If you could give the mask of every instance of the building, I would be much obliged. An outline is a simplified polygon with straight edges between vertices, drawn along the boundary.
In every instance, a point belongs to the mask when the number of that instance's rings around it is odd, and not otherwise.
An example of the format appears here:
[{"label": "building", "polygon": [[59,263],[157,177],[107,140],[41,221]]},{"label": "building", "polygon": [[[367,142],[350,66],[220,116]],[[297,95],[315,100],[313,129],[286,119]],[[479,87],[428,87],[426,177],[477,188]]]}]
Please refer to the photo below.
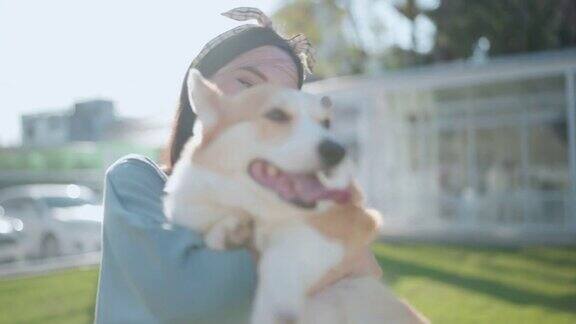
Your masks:
[{"label": "building", "polygon": [[90,142],[105,140],[107,131],[117,120],[115,113],[114,103],[107,100],[91,100],[82,102],[75,103],[71,109],[59,111],[25,115],[22,116],[22,142],[23,146],[43,147],[61,145],[72,142],[89,141]]},{"label": "building", "polygon": [[386,215],[386,229],[392,233],[446,237],[450,234],[471,238],[475,236],[493,239],[576,241],[576,49],[493,59],[481,64],[462,62],[432,66],[370,77],[348,77],[321,81],[306,85],[308,91],[330,95],[336,104],[335,131],[355,148],[361,182],[367,193],[369,202]]},{"label": "building", "polygon": [[69,141],[69,117],[67,111],[58,111],[56,112],[47,112],[27,115],[23,115],[21,120],[22,124],[22,144],[26,146],[50,146],[63,144]]},{"label": "building", "polygon": [[75,103],[69,120],[70,130],[69,137],[71,141],[100,141],[105,139],[107,131],[117,120],[115,113],[114,103],[106,100],[91,100],[89,101]]}]

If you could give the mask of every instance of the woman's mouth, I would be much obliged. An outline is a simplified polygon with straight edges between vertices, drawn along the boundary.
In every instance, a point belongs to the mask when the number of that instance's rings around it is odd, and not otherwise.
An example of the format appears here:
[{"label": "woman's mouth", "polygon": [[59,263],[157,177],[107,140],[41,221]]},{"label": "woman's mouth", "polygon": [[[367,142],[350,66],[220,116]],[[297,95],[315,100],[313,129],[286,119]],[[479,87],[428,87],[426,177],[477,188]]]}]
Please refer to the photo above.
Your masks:
[{"label": "woman's mouth", "polygon": [[332,201],[338,204],[343,204],[349,201],[351,195],[349,188],[343,189],[332,189],[325,186],[320,179],[318,173],[293,173],[284,171],[271,163],[261,159],[258,159],[251,162],[248,167],[248,173],[254,181],[271,191],[275,192],[280,198],[299,207],[308,209],[316,207],[317,203],[322,200]]}]

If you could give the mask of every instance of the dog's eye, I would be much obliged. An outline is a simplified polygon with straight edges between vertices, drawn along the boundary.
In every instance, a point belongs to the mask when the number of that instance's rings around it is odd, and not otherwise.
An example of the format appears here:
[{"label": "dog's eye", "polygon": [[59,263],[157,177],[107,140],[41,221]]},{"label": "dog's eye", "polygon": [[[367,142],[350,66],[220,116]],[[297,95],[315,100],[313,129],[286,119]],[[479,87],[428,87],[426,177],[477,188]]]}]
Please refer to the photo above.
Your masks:
[{"label": "dog's eye", "polygon": [[288,122],[291,118],[286,112],[281,109],[277,108],[275,108],[265,113],[265,117],[270,120],[281,123]]},{"label": "dog's eye", "polygon": [[321,124],[324,128],[329,129],[331,125],[331,123],[330,119],[325,119],[321,121]]}]

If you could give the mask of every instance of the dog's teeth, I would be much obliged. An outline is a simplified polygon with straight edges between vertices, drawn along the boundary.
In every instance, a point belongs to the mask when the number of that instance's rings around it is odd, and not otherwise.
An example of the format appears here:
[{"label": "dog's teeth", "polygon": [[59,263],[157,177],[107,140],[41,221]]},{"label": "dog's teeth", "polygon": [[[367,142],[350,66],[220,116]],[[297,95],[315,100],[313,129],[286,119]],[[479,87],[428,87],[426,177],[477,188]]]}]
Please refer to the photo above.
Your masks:
[{"label": "dog's teeth", "polygon": [[317,172],[317,177],[320,182],[324,187],[329,188],[330,184],[328,178],[327,178],[325,173],[323,172]]}]

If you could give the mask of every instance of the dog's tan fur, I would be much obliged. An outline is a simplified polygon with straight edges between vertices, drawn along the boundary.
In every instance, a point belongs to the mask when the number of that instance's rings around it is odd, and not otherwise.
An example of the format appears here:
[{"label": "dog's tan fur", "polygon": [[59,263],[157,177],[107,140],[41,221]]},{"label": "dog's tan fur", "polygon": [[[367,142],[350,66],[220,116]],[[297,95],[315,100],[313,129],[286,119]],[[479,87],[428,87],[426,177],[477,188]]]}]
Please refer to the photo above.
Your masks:
[{"label": "dog's tan fur", "polygon": [[[280,141],[290,134],[290,124],[286,125],[276,125],[269,121],[257,119],[256,117],[264,112],[264,108],[267,108],[262,104],[281,89],[272,85],[263,85],[256,88],[249,89],[229,100],[215,103],[219,108],[219,117],[216,124],[206,129],[202,129],[202,140],[195,148],[194,154],[191,157],[194,163],[216,171],[226,172],[225,168],[219,168],[215,161],[221,160],[227,154],[219,149],[222,147],[215,145],[210,145],[213,141],[218,139],[218,135],[222,133],[228,128],[236,124],[243,122],[251,122],[256,125],[257,133],[259,139],[273,142]],[[220,91],[215,88],[214,91]]]},{"label": "dog's tan fur", "polygon": [[356,249],[359,247],[364,247],[372,241],[377,233],[379,225],[379,216],[376,211],[369,210],[363,206],[362,197],[358,186],[354,184],[352,187],[353,192],[351,200],[348,204],[342,205],[337,205],[330,209],[324,212],[306,217],[306,221],[324,235],[341,243],[349,249]]}]

